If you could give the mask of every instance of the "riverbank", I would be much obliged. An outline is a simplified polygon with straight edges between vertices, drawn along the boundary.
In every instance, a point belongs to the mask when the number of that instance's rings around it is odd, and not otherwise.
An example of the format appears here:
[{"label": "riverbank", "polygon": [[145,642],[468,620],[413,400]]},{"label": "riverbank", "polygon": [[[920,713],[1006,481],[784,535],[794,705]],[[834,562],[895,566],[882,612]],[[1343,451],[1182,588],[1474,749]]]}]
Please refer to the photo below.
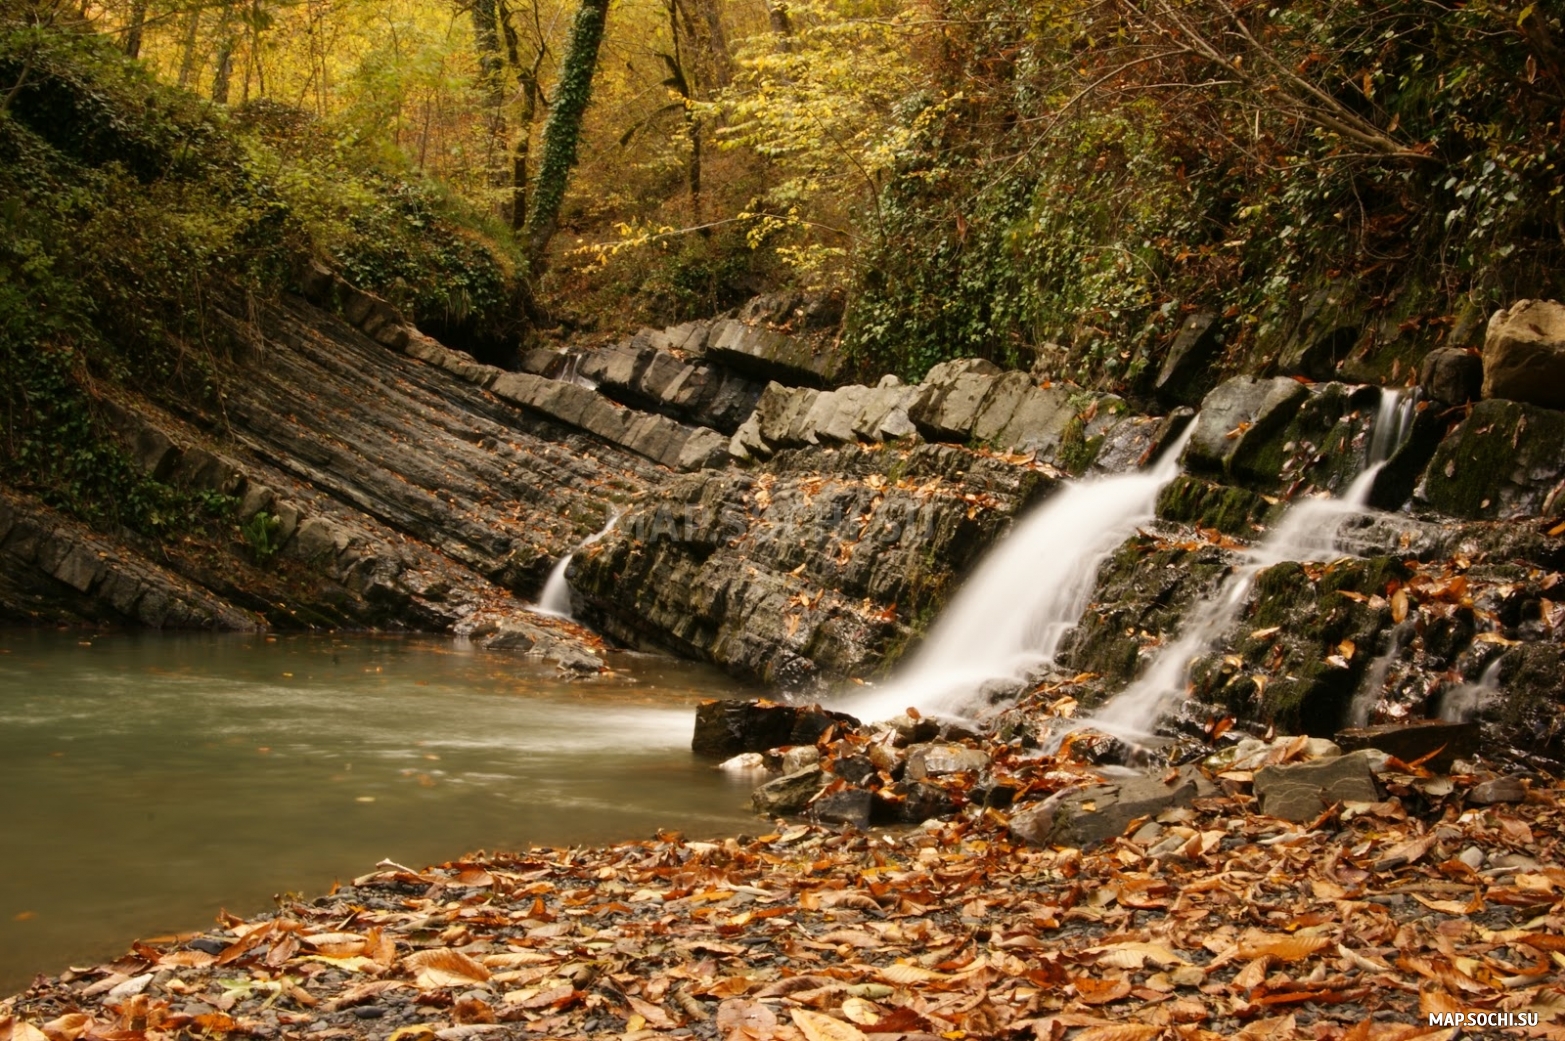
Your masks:
[{"label": "riverbank", "polygon": [[[1029,1037],[1084,1041],[1167,1038],[1457,1038],[1457,1027],[1429,1027],[1431,1013],[1510,1014],[1506,1036],[1558,1037],[1565,996],[1558,974],[1565,960],[1562,784],[1543,775],[1482,780],[1476,772],[1439,776],[1392,761],[1382,774],[1383,800],[1341,803],[1301,823],[1258,814],[1247,773],[1228,770],[1206,796],[1131,826],[1096,848],[1038,848],[1017,839],[1004,811],[978,808],[894,834],[756,820],[760,834],[702,843],[666,833],[645,841],[467,856],[423,871],[386,861],[325,897],[281,900],[276,911],[246,919],[228,915],[205,933],[140,942],[117,961],[48,977],[0,1005],[0,1036],[15,1041],[135,1041],[180,1036],[324,1039],[663,1037],[798,1039]],[[1034,760],[1028,772],[1044,790],[1080,787],[1094,771],[1078,761]]]}]

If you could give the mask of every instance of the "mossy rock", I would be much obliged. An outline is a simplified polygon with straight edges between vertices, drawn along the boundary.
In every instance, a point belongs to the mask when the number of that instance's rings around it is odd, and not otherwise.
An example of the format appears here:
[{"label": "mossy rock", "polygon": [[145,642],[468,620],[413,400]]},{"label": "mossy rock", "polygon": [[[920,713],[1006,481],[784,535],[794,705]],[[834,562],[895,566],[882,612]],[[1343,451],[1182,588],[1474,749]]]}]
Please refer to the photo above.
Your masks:
[{"label": "mossy rock", "polygon": [[1210,593],[1231,563],[1231,555],[1216,546],[1203,543],[1173,543],[1138,535],[1126,541],[1100,568],[1090,602],[1076,628],[1062,640],[1061,657],[1076,671],[1098,673],[1109,685],[1128,683],[1140,669],[1142,648],[1153,636],[1174,631],[1192,603]]},{"label": "mossy rock", "polygon": [[1408,575],[1403,563],[1388,556],[1365,559],[1349,559],[1325,566],[1286,561],[1262,570],[1254,579],[1247,611],[1230,633],[1226,650],[1220,647],[1197,662],[1190,672],[1196,698],[1235,716],[1274,725],[1284,731],[1328,737],[1344,724],[1354,695],[1370,667],[1379,634],[1390,625],[1390,609],[1382,595],[1391,581]]},{"label": "mossy rock", "polygon": [[1457,429],[1440,443],[1424,473],[1424,479],[1415,496],[1430,507],[1447,514],[1470,519],[1511,519],[1528,516],[1555,516],[1565,505],[1557,491],[1565,474],[1565,412],[1499,399],[1481,400]]},{"label": "mossy rock", "polygon": [[1214,529],[1225,534],[1249,538],[1254,537],[1257,525],[1264,525],[1276,506],[1259,494],[1247,489],[1212,482],[1188,475],[1181,475],[1164,487],[1158,495],[1157,516],[1165,521]]}]

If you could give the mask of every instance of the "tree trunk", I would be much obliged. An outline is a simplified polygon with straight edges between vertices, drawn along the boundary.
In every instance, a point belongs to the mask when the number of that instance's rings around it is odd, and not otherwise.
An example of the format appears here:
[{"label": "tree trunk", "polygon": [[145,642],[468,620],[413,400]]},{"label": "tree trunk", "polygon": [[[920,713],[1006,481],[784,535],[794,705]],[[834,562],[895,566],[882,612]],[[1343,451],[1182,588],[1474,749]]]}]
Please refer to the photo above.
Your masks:
[{"label": "tree trunk", "polygon": [[514,25],[510,8],[506,0],[499,0],[500,23],[505,40],[508,60],[515,73],[522,92],[522,104],[512,154],[509,198],[505,214],[513,231],[520,233],[525,223],[528,210],[528,186],[532,131],[542,106],[542,92],[539,77],[545,53],[535,0],[533,10],[538,39],[532,50],[530,63],[523,61],[520,39]]},{"label": "tree trunk", "polygon": [[542,156],[532,192],[532,206],[523,229],[530,277],[537,279],[544,270],[548,246],[556,228],[571,170],[575,162],[583,118],[590,98],[592,82],[606,22],[608,0],[580,0],[561,64],[560,75],[542,137]]},{"label": "tree trunk", "polygon": [[506,125],[504,112],[505,92],[502,77],[504,62],[501,51],[499,21],[496,0],[473,0],[471,10],[479,70],[479,86],[485,102],[488,137],[485,156],[486,180],[490,187],[503,187],[507,182],[502,157],[505,151]]},{"label": "tree trunk", "polygon": [[130,18],[123,44],[125,54],[132,59],[138,58],[142,43],[145,24],[148,11],[148,0],[134,0],[131,9]]},{"label": "tree trunk", "polygon": [[233,10],[231,3],[224,6],[220,18],[218,32],[219,47],[211,92],[211,98],[213,102],[226,105],[229,99],[236,35],[232,28]]},{"label": "tree trunk", "polygon": [[184,38],[182,46],[182,55],[178,83],[182,87],[189,87],[195,73],[196,51],[202,10],[198,4],[193,3],[186,17]]}]

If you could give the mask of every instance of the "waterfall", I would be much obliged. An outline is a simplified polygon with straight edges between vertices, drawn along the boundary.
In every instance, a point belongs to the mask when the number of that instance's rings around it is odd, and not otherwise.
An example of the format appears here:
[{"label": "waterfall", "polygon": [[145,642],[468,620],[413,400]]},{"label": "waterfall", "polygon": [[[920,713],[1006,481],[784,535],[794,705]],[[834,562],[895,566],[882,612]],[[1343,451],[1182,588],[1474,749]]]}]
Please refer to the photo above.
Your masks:
[{"label": "waterfall", "polygon": [[1191,421],[1151,469],[1072,483],[1060,488],[1002,538],[952,600],[907,665],[883,688],[858,693],[841,706],[864,719],[890,718],[913,706],[928,714],[957,714],[972,706],[986,684],[1022,682],[1032,670],[1053,660],[1060,638],[1076,623],[1089,598],[1101,562],[1140,526],[1153,520],[1158,491],[1179,473],[1179,458],[1195,424]]},{"label": "waterfall", "polygon": [[614,528],[621,514],[617,511],[612,513],[604,527],[578,544],[572,552],[565,555],[551,569],[537,603],[532,610],[538,614],[565,619],[572,619],[571,591],[566,578],[566,572],[575,552],[600,540]]},{"label": "waterfall", "polygon": [[1260,571],[1282,561],[1328,561],[1342,554],[1336,538],[1344,520],[1365,512],[1377,476],[1406,437],[1413,401],[1394,391],[1384,389],[1371,430],[1364,468],[1340,498],[1310,498],[1293,506],[1265,539],[1247,551],[1247,560],[1228,574],[1209,598],[1195,606],[1185,620],[1179,638],[1160,652],[1144,673],[1083,723],[1132,742],[1151,736],[1153,726],[1186,695],[1189,664],[1208,649],[1237,618]]}]

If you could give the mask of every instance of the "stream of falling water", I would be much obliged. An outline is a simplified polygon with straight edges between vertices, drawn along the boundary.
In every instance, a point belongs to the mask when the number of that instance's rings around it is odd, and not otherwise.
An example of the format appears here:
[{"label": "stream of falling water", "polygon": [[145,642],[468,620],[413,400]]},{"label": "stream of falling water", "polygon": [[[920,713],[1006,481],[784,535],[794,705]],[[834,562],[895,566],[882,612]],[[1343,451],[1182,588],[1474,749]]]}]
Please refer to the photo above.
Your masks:
[{"label": "stream of falling water", "polygon": [[1179,459],[1195,425],[1193,420],[1165,450],[1151,469],[1072,483],[1059,489],[1004,536],[959,591],[906,667],[883,688],[856,693],[841,706],[864,720],[890,718],[913,706],[928,714],[959,715],[973,706],[987,684],[1018,682],[1039,666],[1052,661],[1061,637],[1076,623],[1089,598],[1100,563],[1140,526],[1153,520],[1158,492],[1180,472]]},{"label": "stream of falling water", "polygon": [[1380,471],[1406,438],[1413,400],[1388,389],[1383,392],[1371,430],[1365,467],[1340,498],[1310,498],[1292,507],[1273,531],[1247,554],[1248,560],[1225,577],[1210,598],[1196,605],[1186,619],[1179,637],[1159,653],[1144,673],[1082,723],[1134,743],[1152,736],[1153,727],[1186,695],[1189,665],[1233,623],[1246,601],[1257,573],[1281,561],[1325,561],[1341,555],[1337,536],[1345,520],[1364,512]]},{"label": "stream of falling water", "polygon": [[585,539],[556,563],[547,578],[537,604],[533,609],[535,613],[566,619],[572,619],[571,591],[566,578],[566,570],[576,552],[600,540],[614,528],[620,517],[620,512],[614,512],[605,526],[599,531]]}]

